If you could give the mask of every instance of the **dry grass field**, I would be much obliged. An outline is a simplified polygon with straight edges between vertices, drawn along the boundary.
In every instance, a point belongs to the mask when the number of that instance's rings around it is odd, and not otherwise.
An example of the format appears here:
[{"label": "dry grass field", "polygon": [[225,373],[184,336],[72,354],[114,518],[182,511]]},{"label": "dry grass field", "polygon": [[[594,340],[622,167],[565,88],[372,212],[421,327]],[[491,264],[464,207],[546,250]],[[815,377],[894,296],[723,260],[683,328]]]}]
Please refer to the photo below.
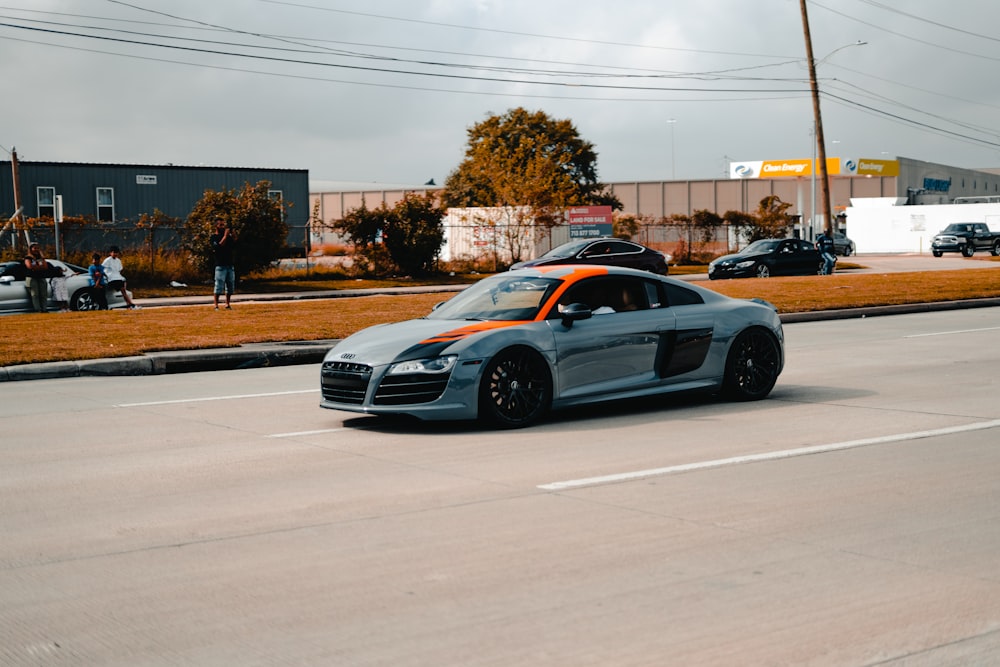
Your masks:
[{"label": "dry grass field", "polygon": [[[253,342],[336,339],[373,324],[424,316],[434,304],[452,295],[443,293],[256,303],[235,303],[232,311],[216,310],[207,305],[148,308],[136,311],[108,311],[13,315],[2,317],[4,334],[0,339],[0,366],[38,362],[126,356],[159,350],[228,347]],[[760,297],[772,303],[783,313],[870,306],[1000,297],[1000,266],[995,270],[970,270],[796,277],[700,282],[703,286],[736,298]]]}]

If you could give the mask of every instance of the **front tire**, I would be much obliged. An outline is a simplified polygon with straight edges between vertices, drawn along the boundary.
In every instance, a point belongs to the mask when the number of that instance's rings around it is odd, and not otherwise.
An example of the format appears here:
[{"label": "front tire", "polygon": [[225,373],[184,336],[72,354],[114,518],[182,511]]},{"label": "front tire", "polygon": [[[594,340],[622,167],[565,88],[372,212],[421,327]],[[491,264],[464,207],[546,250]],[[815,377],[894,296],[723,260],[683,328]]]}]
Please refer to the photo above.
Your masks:
[{"label": "front tire", "polygon": [[996,240],[991,249],[991,256],[1000,256],[1000,240]]},{"label": "front tire", "polygon": [[962,252],[963,256],[968,258],[973,256],[975,251],[975,247],[973,243],[969,242],[963,247]]},{"label": "front tire", "polygon": [[549,411],[552,399],[552,382],[547,362],[532,348],[520,346],[506,349],[494,356],[487,364],[481,381],[479,393],[479,415],[482,420],[502,428],[521,428],[537,422]]},{"label": "front tire", "polygon": [[779,345],[772,333],[760,328],[756,328],[743,331],[737,335],[730,348],[724,372],[722,391],[724,397],[737,401],[748,401],[762,399],[768,395],[774,386],[780,371],[781,353]]},{"label": "front tire", "polygon": [[70,305],[71,309],[77,311],[85,311],[100,310],[100,305],[94,297],[90,288],[83,288],[74,293],[71,298]]},{"label": "front tire", "polygon": [[771,276],[770,268],[765,264],[759,264],[756,268],[755,274],[759,278],[767,278]]},{"label": "front tire", "polygon": [[934,257],[941,257],[943,256],[943,252],[942,251],[934,250],[932,253]]}]

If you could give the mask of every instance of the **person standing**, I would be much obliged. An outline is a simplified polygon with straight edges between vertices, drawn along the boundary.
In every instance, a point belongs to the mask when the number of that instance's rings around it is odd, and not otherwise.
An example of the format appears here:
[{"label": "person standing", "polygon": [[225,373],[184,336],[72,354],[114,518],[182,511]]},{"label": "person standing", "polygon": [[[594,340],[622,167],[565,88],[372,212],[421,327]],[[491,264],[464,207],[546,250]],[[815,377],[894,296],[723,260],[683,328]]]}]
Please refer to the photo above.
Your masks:
[{"label": "person standing", "polygon": [[42,313],[47,312],[48,290],[47,284],[48,276],[48,264],[43,255],[38,243],[34,242],[29,244],[29,251],[24,260],[26,268],[26,286],[29,293],[34,311]]},{"label": "person standing", "polygon": [[219,297],[225,293],[225,309],[231,309],[231,297],[235,289],[234,251],[236,243],[236,236],[223,219],[219,219],[216,224],[216,234],[212,235],[210,240],[214,255],[215,272],[214,277],[214,301],[215,309],[219,310]]},{"label": "person standing", "polygon": [[835,247],[832,233],[828,230],[824,230],[821,234],[816,237],[816,247],[819,251],[824,264],[821,270],[821,275],[829,275],[833,273],[836,262]]},{"label": "person standing", "polygon": [[100,310],[108,310],[108,305],[105,290],[108,282],[104,267],[101,261],[100,254],[95,252],[92,256],[92,263],[88,270],[90,278],[91,292],[92,297]]},{"label": "person standing", "polygon": [[67,312],[70,310],[69,305],[69,298],[66,272],[69,269],[61,268],[56,266],[51,274],[50,283],[52,299],[61,312]]},{"label": "person standing", "polygon": [[109,256],[103,260],[102,264],[108,281],[108,286],[112,289],[119,290],[125,301],[128,309],[133,309],[137,308],[136,304],[131,300],[127,290],[127,283],[123,273],[123,263],[119,256],[120,252],[119,247],[112,245],[109,250]]}]

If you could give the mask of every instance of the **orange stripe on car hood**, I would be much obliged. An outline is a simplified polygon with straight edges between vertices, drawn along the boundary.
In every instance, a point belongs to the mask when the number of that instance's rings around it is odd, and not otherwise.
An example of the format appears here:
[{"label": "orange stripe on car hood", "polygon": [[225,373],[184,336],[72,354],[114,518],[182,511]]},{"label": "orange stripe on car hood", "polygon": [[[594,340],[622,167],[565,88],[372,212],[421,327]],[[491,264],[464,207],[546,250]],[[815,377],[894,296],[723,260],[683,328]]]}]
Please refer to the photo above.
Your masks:
[{"label": "orange stripe on car hood", "polygon": [[526,323],[527,321],[520,320],[516,321],[488,321],[480,322],[456,329],[451,330],[419,342],[420,345],[438,343],[453,342],[476,334],[485,331],[509,327]]}]

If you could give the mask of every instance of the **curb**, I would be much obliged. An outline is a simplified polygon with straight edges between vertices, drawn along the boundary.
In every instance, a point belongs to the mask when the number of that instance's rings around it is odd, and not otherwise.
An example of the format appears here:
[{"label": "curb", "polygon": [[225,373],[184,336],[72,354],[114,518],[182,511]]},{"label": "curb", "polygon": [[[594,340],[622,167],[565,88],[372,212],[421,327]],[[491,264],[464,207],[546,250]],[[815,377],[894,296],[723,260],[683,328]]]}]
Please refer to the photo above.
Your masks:
[{"label": "curb", "polygon": [[337,340],[320,340],[277,343],[255,343],[232,348],[219,348],[157,352],[128,357],[41,363],[0,367],[0,382],[90,376],[135,376],[282,366],[315,363],[320,363],[327,352],[336,344]]}]

